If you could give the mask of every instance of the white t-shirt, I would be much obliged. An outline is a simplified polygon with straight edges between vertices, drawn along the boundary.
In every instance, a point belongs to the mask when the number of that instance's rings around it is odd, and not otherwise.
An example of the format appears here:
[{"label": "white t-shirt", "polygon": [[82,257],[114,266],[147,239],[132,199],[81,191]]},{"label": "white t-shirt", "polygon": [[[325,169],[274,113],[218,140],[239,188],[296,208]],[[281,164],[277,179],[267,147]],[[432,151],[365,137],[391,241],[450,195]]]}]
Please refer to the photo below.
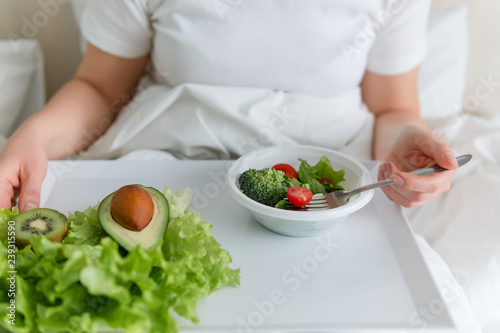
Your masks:
[{"label": "white t-shirt", "polygon": [[253,87],[322,96],[340,95],[359,85],[366,69],[376,73],[389,75],[403,73],[416,67],[424,58],[426,26],[430,0],[339,0],[254,0],[250,1],[238,0],[100,0],[91,1],[83,22],[83,33],[86,39],[99,48],[114,55],[127,58],[138,57],[150,52],[155,66],[164,82],[172,86],[188,83],[245,87]]},{"label": "white t-shirt", "polygon": [[286,144],[309,144],[341,150],[346,147],[355,147],[357,157],[369,159],[372,116],[363,104],[359,86],[366,69],[385,76],[407,72],[420,64],[425,54],[426,27],[430,0],[206,0],[91,0],[83,17],[82,30],[85,38],[96,47],[119,57],[132,58],[150,53],[159,84],[136,97],[102,139],[89,150],[88,157],[116,157],[134,150],[149,148],[166,150],[180,158],[231,158],[262,146]]}]

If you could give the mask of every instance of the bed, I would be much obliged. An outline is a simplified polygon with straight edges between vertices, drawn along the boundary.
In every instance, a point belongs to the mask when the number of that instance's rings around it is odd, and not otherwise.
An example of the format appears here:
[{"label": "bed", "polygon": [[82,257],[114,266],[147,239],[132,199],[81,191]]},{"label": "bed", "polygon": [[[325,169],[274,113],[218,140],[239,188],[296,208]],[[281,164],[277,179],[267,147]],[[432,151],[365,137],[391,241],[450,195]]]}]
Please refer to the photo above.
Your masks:
[{"label": "bed", "polygon": [[[430,129],[446,139],[457,155],[469,153],[475,158],[455,174],[450,191],[421,207],[405,211],[429,266],[446,300],[460,331],[493,333],[500,332],[500,211],[497,203],[500,196],[500,75],[497,68],[489,67],[486,71],[480,65],[497,63],[498,59],[485,61],[476,52],[470,53],[468,49],[477,47],[479,42],[468,38],[470,32],[467,23],[470,17],[479,17],[482,10],[471,9],[465,4],[449,6],[435,6],[431,14],[428,31],[428,52],[421,71],[420,81],[421,111]],[[43,56],[40,44],[35,40],[5,40],[0,42],[0,113],[3,120],[0,126],[0,147],[20,123],[45,103]],[[134,151],[132,147],[127,150],[118,150],[122,156],[113,156],[127,159],[166,158],[162,152],[153,150]],[[83,158],[89,159],[106,157],[111,148],[106,142],[117,142],[105,138],[88,152]],[[77,23],[85,1],[73,1]],[[130,124],[124,119],[117,127]],[[472,59],[476,65],[470,65]]]}]

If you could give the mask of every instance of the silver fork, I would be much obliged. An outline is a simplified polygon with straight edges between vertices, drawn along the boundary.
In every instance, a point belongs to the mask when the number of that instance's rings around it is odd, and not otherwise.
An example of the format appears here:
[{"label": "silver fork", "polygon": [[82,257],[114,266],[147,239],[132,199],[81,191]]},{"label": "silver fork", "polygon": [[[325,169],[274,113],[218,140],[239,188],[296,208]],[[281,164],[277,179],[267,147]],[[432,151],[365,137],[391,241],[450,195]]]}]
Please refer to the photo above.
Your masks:
[{"label": "silver fork", "polygon": [[[302,208],[311,209],[332,209],[347,204],[352,197],[362,192],[384,186],[389,185],[394,183],[392,179],[389,178],[381,181],[360,187],[356,189],[349,191],[338,190],[322,195],[315,195],[309,204]],[[449,170],[439,166],[438,163],[430,166],[410,172],[417,175],[426,175]],[[469,162],[472,157],[473,156],[469,154],[456,157],[456,159],[459,167]],[[288,204],[287,209],[301,209],[299,208]]]}]

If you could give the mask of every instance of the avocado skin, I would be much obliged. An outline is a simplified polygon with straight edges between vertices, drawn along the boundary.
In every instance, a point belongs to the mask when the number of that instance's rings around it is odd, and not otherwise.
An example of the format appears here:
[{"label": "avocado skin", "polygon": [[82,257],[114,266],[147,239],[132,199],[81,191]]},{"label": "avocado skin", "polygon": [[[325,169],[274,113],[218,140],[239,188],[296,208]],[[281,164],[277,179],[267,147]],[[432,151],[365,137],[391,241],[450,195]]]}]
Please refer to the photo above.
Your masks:
[{"label": "avocado skin", "polygon": [[169,203],[163,194],[154,188],[137,185],[145,189],[150,194],[154,204],[155,210],[152,219],[146,227],[140,231],[132,231],[125,228],[120,225],[113,219],[110,208],[110,203],[115,191],[102,200],[99,206],[98,211],[99,220],[102,227],[115,241],[128,251],[130,251],[138,245],[146,249],[152,248],[163,239],[170,220],[169,215]]}]

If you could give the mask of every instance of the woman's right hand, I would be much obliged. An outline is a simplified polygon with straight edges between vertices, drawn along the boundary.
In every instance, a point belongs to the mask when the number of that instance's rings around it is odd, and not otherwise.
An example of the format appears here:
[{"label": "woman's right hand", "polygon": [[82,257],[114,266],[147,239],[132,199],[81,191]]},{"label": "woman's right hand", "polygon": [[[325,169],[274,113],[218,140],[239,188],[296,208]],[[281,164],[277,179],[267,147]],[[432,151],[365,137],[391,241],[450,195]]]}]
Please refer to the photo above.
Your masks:
[{"label": "woman's right hand", "polygon": [[47,170],[47,157],[44,149],[35,138],[23,136],[21,130],[12,136],[0,152],[0,207],[11,209],[16,204],[22,212],[39,206],[40,200],[41,187]]}]

